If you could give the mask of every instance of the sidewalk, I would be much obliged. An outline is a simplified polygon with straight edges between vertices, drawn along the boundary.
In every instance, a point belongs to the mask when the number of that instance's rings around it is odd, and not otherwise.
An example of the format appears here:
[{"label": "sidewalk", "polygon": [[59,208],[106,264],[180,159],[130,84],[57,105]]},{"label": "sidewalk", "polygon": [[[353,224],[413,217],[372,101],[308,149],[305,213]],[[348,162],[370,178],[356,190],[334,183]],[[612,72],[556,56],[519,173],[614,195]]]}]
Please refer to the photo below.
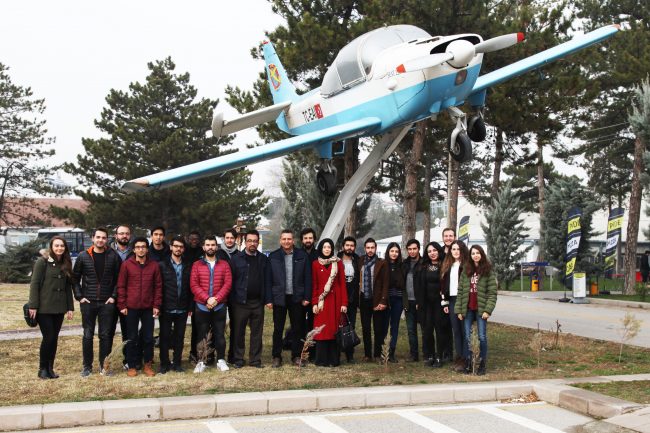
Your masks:
[{"label": "sidewalk", "polygon": [[436,384],[312,390],[298,390],[176,397],[97,401],[22,406],[0,407],[0,431],[47,428],[57,428],[150,421],[256,415],[333,410],[433,404],[455,404],[475,402],[489,402],[515,399],[535,393],[540,400],[617,425],[641,432],[650,432],[650,408],[641,405],[570,386],[571,383],[650,380],[650,374],[606,376],[574,379],[557,379],[451,384]]},{"label": "sidewalk", "polygon": [[[503,290],[498,292],[498,296],[510,296],[524,298],[557,301],[565,296],[565,291],[539,291],[535,292],[527,291],[507,291]],[[610,299],[594,298],[588,296],[586,299],[592,304],[607,305],[622,308],[650,309],[650,302],[628,301]],[[566,295],[569,299],[573,298],[572,293],[567,290]]]}]

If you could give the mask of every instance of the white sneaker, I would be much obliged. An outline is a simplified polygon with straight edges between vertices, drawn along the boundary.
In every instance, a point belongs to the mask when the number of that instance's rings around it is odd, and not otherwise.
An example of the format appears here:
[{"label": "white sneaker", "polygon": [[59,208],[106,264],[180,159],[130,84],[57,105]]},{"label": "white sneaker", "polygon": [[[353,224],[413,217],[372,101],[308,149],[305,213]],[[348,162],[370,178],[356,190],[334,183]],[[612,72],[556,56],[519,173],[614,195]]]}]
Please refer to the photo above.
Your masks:
[{"label": "white sneaker", "polygon": [[228,371],[229,369],[229,368],[225,360],[223,359],[218,359],[216,367],[221,371]]}]

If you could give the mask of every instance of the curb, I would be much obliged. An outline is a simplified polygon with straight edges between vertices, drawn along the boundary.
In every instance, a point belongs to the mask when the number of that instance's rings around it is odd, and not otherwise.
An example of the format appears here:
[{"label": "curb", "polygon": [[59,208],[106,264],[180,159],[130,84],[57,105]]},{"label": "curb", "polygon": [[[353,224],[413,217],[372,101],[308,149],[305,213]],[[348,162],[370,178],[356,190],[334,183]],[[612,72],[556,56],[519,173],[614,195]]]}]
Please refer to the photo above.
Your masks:
[{"label": "curb", "polygon": [[[650,302],[629,301],[610,299],[593,298],[588,296],[587,298],[591,304],[606,305],[623,308],[644,309],[650,309]],[[518,297],[528,299],[533,299],[558,302],[558,298],[549,296],[531,296],[516,294],[514,293],[527,293],[526,291],[522,292],[505,291],[498,291],[498,296],[505,296]]]},{"label": "curb", "polygon": [[650,374],[641,375],[582,378],[574,380],[557,379],[453,384],[436,384],[312,390],[296,390],[174,397],[150,398],[0,407],[0,431],[85,426],[149,421],[258,415],[326,410],[374,408],[378,407],[460,403],[496,401],[518,397],[535,392],[541,400],[577,412],[598,418],[609,418],[626,414],[642,406],[637,404],[569,386],[572,382],[610,382],[616,380],[650,380]]}]

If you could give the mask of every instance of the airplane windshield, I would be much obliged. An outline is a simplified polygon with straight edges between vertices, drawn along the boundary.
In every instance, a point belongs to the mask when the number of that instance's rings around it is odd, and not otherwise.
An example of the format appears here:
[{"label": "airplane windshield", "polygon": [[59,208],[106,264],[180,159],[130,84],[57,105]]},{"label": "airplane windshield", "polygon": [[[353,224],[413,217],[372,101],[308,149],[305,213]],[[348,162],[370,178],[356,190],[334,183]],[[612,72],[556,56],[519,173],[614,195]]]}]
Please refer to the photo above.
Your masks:
[{"label": "airplane windshield", "polygon": [[376,56],[385,49],[398,44],[421,38],[430,38],[429,34],[420,28],[410,25],[395,25],[374,30],[355,39],[347,45],[340,51],[335,60],[326,73],[323,80],[321,91],[323,96],[331,96],[364,81],[371,68]]}]

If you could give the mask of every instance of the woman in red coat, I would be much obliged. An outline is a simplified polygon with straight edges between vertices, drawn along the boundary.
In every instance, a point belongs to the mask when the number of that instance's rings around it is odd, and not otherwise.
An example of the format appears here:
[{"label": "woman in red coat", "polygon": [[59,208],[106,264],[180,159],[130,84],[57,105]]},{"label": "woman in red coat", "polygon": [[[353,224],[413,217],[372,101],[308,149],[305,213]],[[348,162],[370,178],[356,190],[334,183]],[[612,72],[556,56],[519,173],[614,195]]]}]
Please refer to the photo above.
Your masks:
[{"label": "woman in red coat", "polygon": [[312,301],[314,317],[314,328],[325,325],[321,332],[314,337],[316,344],[316,354],[315,365],[320,366],[330,366],[335,367],[340,364],[340,352],[336,340],[336,336],[341,320],[341,314],[347,312],[348,300],[344,267],[341,261],[334,253],[334,242],[330,239],[322,239],[317,247],[318,259],[312,262]]}]

